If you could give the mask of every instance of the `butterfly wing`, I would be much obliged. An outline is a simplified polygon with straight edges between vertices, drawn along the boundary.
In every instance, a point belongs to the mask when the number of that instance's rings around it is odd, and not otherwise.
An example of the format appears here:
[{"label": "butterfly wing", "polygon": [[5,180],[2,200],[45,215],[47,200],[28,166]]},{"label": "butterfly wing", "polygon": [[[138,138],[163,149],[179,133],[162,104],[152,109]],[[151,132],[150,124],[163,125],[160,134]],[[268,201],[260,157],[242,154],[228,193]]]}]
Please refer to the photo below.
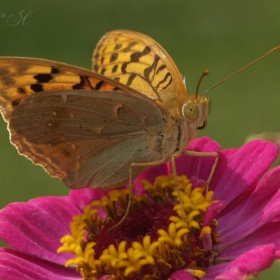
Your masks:
[{"label": "butterfly wing", "polygon": [[181,116],[181,111],[182,105],[188,98],[185,85],[177,68],[171,58],[163,48],[151,38],[145,35],[136,32],[124,30],[117,30],[105,34],[99,42],[94,52],[93,59],[93,70],[101,74],[114,79],[140,92],[162,104],[170,113],[174,117]]},{"label": "butterfly wing", "polygon": [[[134,162],[147,162],[152,154],[154,160],[161,156],[160,151],[151,150],[154,145],[149,142],[157,143],[161,142],[164,126],[164,121],[168,116],[155,102],[135,91],[89,71],[76,67],[45,60],[6,58],[1,58],[0,63],[0,101],[1,111],[5,119],[9,124],[10,137],[12,142],[22,154],[29,158],[35,163],[43,166],[48,173],[63,180],[65,184],[71,188],[118,186],[127,183],[130,164]],[[138,175],[144,168],[139,168],[133,175]]]},{"label": "butterfly wing", "polygon": [[62,63],[40,59],[4,57],[0,57],[0,88],[1,92],[0,97],[0,108],[4,119],[9,120],[9,113],[25,98],[38,92],[61,90],[74,90],[78,89],[108,91],[125,91],[132,90],[119,83],[88,70]]}]

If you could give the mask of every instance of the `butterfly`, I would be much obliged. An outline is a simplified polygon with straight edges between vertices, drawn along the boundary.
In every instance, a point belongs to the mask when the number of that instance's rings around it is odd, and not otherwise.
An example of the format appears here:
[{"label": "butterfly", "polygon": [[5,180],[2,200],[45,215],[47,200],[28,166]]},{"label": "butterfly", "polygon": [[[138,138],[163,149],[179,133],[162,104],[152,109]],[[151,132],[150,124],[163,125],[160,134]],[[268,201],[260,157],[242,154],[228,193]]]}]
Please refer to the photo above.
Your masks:
[{"label": "butterfly", "polygon": [[[45,169],[51,176],[59,178],[72,190],[86,187],[101,188],[119,187],[133,180],[142,172],[152,166],[171,161],[175,172],[174,159],[185,152],[195,156],[200,153],[186,151],[186,147],[195,136],[198,129],[204,128],[208,117],[209,98],[195,95],[188,95],[185,84],[175,64],[165,50],[157,43],[147,36],[136,32],[124,30],[117,30],[105,34],[99,42],[93,54],[92,71],[58,62],[40,59],[13,57],[0,57],[0,109],[4,119],[7,123],[11,141],[20,153]],[[205,153],[206,156],[217,156],[216,153]]]}]

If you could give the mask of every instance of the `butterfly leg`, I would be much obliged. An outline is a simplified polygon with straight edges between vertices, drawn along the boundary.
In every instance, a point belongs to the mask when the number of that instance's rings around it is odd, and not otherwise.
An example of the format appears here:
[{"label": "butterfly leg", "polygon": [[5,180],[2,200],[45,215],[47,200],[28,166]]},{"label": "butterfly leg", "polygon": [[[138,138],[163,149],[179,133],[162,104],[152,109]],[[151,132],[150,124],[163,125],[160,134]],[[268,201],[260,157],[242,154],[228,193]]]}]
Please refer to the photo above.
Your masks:
[{"label": "butterfly leg", "polygon": [[128,215],[130,210],[132,197],[133,193],[133,174],[133,170],[132,172],[133,167],[148,167],[157,166],[163,163],[165,163],[165,161],[159,160],[161,161],[157,161],[146,163],[131,163],[129,173],[129,194],[128,203],[125,214],[124,215],[120,221],[117,224],[110,228],[111,229],[118,227],[121,223],[122,224]]},{"label": "butterfly leg", "polygon": [[215,157],[215,160],[213,165],[211,169],[210,175],[209,175],[207,180],[206,183],[206,193],[207,193],[209,189],[209,185],[213,176],[218,163],[219,155],[217,152],[199,152],[195,151],[185,150],[183,153],[183,154],[191,156],[200,157]]},{"label": "butterfly leg", "polygon": [[171,166],[172,172],[174,176],[174,180],[175,188],[178,194],[179,199],[182,212],[183,217],[186,222],[188,222],[188,219],[185,212],[182,198],[179,187],[177,173],[176,167],[175,158],[179,156],[180,155],[174,154],[171,158]]},{"label": "butterfly leg", "polygon": [[[171,158],[171,168],[174,178],[174,182],[175,188],[178,194],[178,196],[180,203],[183,217],[186,222],[188,222],[188,218],[187,217],[184,209],[183,202],[180,191],[179,186],[177,174],[175,159],[181,155],[179,154],[173,154]],[[130,169],[129,185],[130,189],[129,196],[129,200],[125,215],[124,216],[120,222],[115,226],[117,226],[123,222],[127,215],[128,215],[132,198],[132,179],[131,181],[132,175],[132,167],[135,166],[157,166],[163,163],[165,163],[165,161],[154,161],[156,162],[144,163],[132,163]],[[208,156],[215,156],[214,153],[210,153],[212,154]],[[196,153],[195,156],[199,156]],[[214,173],[215,168],[212,172]],[[212,178],[210,178],[209,183],[211,179]]]},{"label": "butterfly leg", "polygon": [[[133,167],[148,167],[157,166],[166,162],[162,160],[158,161],[157,161],[146,163],[132,163],[130,167],[129,178],[129,200],[125,214],[122,218],[120,222],[116,225],[113,227],[116,227],[122,223],[125,219],[129,213],[130,208],[132,199],[133,189],[132,179],[133,177],[133,173],[132,171]],[[176,191],[177,191],[180,202],[183,217],[186,222],[188,221],[187,218],[186,214],[183,207],[183,203],[179,188],[177,175],[175,159],[180,155],[178,154],[174,154],[171,158],[171,166],[172,172],[174,176],[174,182]]]}]

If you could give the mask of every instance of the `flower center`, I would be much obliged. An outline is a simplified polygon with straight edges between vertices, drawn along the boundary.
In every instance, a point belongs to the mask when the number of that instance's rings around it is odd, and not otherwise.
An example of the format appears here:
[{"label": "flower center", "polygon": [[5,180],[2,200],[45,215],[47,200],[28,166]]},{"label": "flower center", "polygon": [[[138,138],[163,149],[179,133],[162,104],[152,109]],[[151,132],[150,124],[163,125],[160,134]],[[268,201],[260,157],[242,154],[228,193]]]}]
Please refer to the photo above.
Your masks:
[{"label": "flower center", "polygon": [[194,188],[186,176],[178,176],[178,183],[179,193],[174,190],[174,177],[170,176],[158,176],[153,184],[145,180],[140,181],[144,187],[143,196],[133,195],[130,212],[125,221],[118,226],[113,228],[121,219],[125,212],[128,204],[129,194],[129,189],[113,190],[100,200],[96,200],[86,206],[82,215],[74,217],[70,225],[71,235],[66,235],[61,238],[62,246],[58,248],[58,252],[68,252],[74,254],[75,258],[68,260],[66,266],[75,266],[85,280],[94,280],[106,275],[118,280],[127,279],[166,279],[175,271],[185,269],[196,278],[202,278],[205,274],[204,270],[213,263],[215,256],[213,246],[218,242],[217,223],[215,219],[216,211],[211,211],[211,206],[215,204],[212,200],[213,192],[211,191],[204,195],[205,187],[198,187]]}]

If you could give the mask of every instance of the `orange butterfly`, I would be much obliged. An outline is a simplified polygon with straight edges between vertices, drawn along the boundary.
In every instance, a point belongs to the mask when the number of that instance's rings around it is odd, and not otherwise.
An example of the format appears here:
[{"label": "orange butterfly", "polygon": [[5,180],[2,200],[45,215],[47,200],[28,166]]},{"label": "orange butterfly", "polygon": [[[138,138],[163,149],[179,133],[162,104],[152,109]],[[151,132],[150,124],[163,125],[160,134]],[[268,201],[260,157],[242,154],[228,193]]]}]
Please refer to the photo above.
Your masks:
[{"label": "orange butterfly", "polygon": [[[138,175],[150,166],[158,165],[167,161],[171,161],[175,173],[174,158],[183,153],[197,155],[202,153],[185,151],[187,145],[195,136],[197,129],[204,127],[208,116],[209,98],[192,95],[188,95],[183,81],[175,64],[163,48],[150,38],[142,34],[130,31],[119,30],[108,33],[101,39],[94,52],[93,61],[93,72],[88,70],[57,62],[39,59],[6,57],[0,58],[0,106],[2,114],[8,125],[11,141],[23,155],[40,165],[52,176],[60,178],[70,188],[76,189],[85,187],[104,188],[121,186],[131,181]],[[217,157],[217,153],[204,153],[203,155]]]}]

